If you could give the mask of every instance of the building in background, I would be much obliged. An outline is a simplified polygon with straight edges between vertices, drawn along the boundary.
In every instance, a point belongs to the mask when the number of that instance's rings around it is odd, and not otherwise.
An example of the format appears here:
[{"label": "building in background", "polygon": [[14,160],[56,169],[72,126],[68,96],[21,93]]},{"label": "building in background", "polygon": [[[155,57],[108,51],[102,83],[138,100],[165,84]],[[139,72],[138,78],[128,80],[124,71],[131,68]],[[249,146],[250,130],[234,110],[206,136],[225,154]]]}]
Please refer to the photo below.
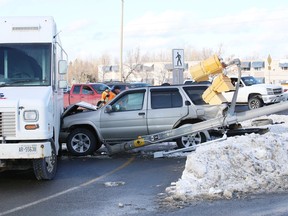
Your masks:
[{"label": "building in background", "polygon": [[[242,75],[250,75],[255,77],[265,83],[282,84],[288,83],[288,59],[282,59],[280,60],[275,60],[271,61],[270,68],[267,60],[245,60],[241,61],[241,67]],[[173,78],[172,75],[173,71],[173,67],[172,63],[168,62],[154,62],[152,63],[146,63],[134,65],[132,68],[124,65],[123,68],[123,76],[130,74],[126,80],[128,82],[145,82],[154,85],[160,85],[163,83],[172,83]],[[100,82],[111,81],[119,81],[119,65],[103,65],[98,68],[99,69],[98,78]],[[194,79],[189,72],[190,67],[199,63],[199,61],[191,61],[185,63],[185,69],[183,75],[184,79]],[[237,73],[236,69],[233,73]]]}]

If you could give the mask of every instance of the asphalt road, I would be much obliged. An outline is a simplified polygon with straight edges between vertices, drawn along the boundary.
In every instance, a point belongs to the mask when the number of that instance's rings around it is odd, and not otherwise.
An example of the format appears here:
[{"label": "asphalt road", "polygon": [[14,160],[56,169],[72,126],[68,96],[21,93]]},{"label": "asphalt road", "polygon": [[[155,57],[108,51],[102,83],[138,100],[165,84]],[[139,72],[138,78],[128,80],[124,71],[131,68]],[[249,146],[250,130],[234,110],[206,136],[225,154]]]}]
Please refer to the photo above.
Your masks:
[{"label": "asphalt road", "polygon": [[63,156],[59,163],[58,171],[55,179],[51,181],[37,181],[31,171],[12,171],[0,173],[0,215],[50,215],[134,215],[155,213],[163,210],[159,204],[159,200],[169,185],[179,179],[184,169],[185,162],[185,158],[163,158],[155,159],[151,157],[142,156],[131,154],[125,154],[112,157],[103,155],[79,158],[73,157]]},{"label": "asphalt road", "polygon": [[[101,154],[89,157],[73,157],[64,154],[59,160],[59,164],[57,174],[54,180],[50,181],[37,181],[32,171],[10,171],[0,173],[0,216],[4,215],[31,216],[37,215],[48,216],[60,216],[111,215],[115,216],[122,215],[166,215],[193,215],[197,216],[224,215],[248,216],[246,215],[261,216],[288,215],[288,192],[276,194],[270,194],[248,195],[239,199],[185,203],[178,201],[170,203],[164,201],[166,196],[165,189],[180,178],[185,167],[186,158],[182,157],[166,158],[162,158],[154,159],[150,154],[136,153],[126,153],[111,157]],[[286,111],[278,114],[286,114]]]},{"label": "asphalt road", "polygon": [[103,155],[79,158],[73,157],[63,156],[60,160],[57,174],[55,179],[51,181],[38,181],[35,179],[32,171],[12,171],[0,173],[0,215],[23,216],[45,215],[62,216],[111,215],[115,216],[122,215],[166,215],[194,215],[198,216],[213,215],[236,215],[240,216],[255,215],[288,215],[288,193],[251,195],[238,199],[185,203],[177,201],[172,203],[164,201],[166,196],[165,189],[180,178],[184,169],[186,158],[162,158],[154,159],[153,157],[141,154],[125,154],[111,157]]}]

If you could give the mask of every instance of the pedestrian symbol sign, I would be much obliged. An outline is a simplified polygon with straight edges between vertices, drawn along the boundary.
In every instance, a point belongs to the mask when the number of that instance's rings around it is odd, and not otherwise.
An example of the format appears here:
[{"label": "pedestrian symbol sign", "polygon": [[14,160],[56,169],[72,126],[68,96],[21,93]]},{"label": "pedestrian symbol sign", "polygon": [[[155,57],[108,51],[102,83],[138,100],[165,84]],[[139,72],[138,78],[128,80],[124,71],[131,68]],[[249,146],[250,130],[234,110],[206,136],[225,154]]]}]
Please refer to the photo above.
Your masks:
[{"label": "pedestrian symbol sign", "polygon": [[176,69],[184,69],[184,50],[182,49],[173,49],[172,52],[172,56],[173,68]]}]

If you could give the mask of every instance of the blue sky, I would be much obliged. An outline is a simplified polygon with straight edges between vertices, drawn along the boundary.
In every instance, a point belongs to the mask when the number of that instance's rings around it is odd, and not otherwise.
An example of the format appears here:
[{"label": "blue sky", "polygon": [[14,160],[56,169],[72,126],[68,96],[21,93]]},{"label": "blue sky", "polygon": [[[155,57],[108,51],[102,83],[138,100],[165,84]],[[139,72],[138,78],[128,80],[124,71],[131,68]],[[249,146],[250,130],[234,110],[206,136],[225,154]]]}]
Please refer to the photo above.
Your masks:
[{"label": "blue sky", "polygon": [[[190,47],[197,49],[208,48],[215,50],[222,44],[224,51],[223,57],[233,55],[240,58],[246,58],[252,56],[257,56],[264,59],[270,54],[273,59],[280,59],[288,57],[288,12],[288,0],[264,1],[256,0],[228,1],[220,0],[216,1],[174,0],[124,0],[124,54],[138,47],[142,54],[169,51],[173,49],[184,49]],[[63,45],[69,55],[70,60],[77,58],[96,58],[108,53],[113,59],[119,58],[120,52],[121,0],[107,0],[103,1],[93,0],[0,0],[0,16],[53,16],[60,32]]]}]

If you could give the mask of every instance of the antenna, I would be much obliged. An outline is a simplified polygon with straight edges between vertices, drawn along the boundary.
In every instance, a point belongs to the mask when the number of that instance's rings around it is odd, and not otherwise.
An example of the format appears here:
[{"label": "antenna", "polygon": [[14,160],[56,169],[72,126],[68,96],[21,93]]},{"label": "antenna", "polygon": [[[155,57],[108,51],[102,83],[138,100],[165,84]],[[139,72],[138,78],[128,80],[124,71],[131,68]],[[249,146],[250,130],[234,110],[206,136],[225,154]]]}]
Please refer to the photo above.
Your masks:
[{"label": "antenna", "polygon": [[55,35],[52,37],[55,39],[57,35],[61,33],[63,31],[60,31]]}]

